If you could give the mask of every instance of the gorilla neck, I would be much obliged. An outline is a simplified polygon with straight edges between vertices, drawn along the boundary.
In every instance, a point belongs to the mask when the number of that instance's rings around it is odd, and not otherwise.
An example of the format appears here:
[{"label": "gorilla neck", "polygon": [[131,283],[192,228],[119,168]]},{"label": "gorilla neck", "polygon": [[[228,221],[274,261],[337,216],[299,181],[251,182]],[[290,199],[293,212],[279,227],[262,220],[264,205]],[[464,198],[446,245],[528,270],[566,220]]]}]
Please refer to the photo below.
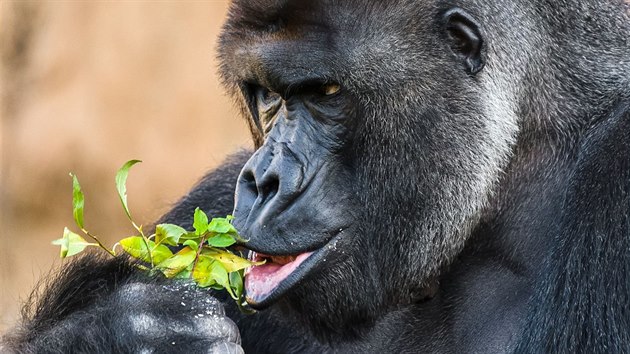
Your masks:
[{"label": "gorilla neck", "polygon": [[[481,222],[469,240],[469,244],[474,244],[477,248],[486,247],[493,252],[498,252],[501,257],[528,274],[535,274],[548,252],[555,232],[549,226],[554,225],[552,221],[562,209],[566,183],[573,170],[579,146],[579,138],[574,137],[568,140],[550,138],[546,133],[535,137],[530,135],[521,138],[528,141],[527,145],[517,144],[514,150],[514,156]],[[522,236],[527,233],[527,238]]]}]

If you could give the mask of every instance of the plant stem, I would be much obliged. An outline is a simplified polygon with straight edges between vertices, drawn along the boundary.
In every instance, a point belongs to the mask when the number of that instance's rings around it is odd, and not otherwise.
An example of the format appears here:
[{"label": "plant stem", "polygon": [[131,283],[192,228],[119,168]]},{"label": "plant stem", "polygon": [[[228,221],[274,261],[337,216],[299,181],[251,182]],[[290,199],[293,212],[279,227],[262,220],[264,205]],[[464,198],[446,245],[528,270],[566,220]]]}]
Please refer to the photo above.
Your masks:
[{"label": "plant stem", "polygon": [[92,234],[86,230],[85,229],[81,229],[87,236],[91,238],[97,243],[99,247],[103,249],[107,252],[112,256],[115,257],[116,255],[114,251],[106,247],[98,238],[98,237]]},{"label": "plant stem", "polygon": [[191,269],[191,277],[192,277],[199,258],[201,252],[203,247],[204,242],[206,242],[207,236],[207,234],[201,238],[201,242],[199,243],[194,261],[193,266]]},{"label": "plant stem", "polygon": [[154,265],[152,254],[152,250],[150,249],[148,239],[144,233],[142,229],[142,225],[138,226],[133,220],[130,220],[133,226],[140,234],[146,247],[151,266],[153,269]]}]

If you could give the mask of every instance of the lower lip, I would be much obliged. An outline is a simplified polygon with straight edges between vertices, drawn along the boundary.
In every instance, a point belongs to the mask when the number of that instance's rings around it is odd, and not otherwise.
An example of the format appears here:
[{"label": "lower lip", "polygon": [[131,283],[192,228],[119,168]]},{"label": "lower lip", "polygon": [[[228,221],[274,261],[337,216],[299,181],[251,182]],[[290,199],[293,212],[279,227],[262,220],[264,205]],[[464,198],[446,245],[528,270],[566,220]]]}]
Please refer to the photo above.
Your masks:
[{"label": "lower lip", "polygon": [[269,296],[281,283],[284,280],[296,270],[313,252],[307,252],[297,256],[295,260],[286,264],[282,265],[275,263],[270,263],[251,267],[246,270],[245,283],[245,288],[248,300],[255,303]]}]

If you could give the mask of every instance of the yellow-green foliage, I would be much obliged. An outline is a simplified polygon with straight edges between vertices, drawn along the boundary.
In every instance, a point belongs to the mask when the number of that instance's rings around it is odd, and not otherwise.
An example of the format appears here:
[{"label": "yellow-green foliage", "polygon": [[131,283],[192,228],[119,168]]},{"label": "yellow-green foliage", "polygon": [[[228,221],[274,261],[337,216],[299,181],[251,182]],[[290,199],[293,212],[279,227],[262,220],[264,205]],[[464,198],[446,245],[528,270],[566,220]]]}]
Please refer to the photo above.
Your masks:
[{"label": "yellow-green foliage", "polygon": [[119,169],[115,179],[119,197],[126,215],[136,231],[137,235],[125,238],[116,243],[111,249],[102,244],[98,237],[86,230],[84,224],[84,196],[77,177],[71,174],[73,181],[73,214],[75,222],[84,235],[95,242],[88,242],[84,237],[65,228],[62,238],[52,242],[61,247],[61,258],[77,255],[88,247],[98,247],[113,256],[117,256],[116,249],[117,244],[129,256],[139,261],[138,267],[154,273],[159,272],[168,278],[183,279],[191,279],[200,287],[209,287],[219,290],[225,289],[240,307],[244,305],[243,284],[243,275],[245,268],[259,263],[249,261],[236,252],[227,248],[242,240],[232,224],[232,217],[214,218],[209,221],[208,216],[197,207],[193,216],[193,230],[189,231],[175,224],[160,224],[156,226],[154,234],[147,236],[143,231],[142,226],[135,223],[128,208],[126,186],[129,169],[140,160],[130,160]]}]

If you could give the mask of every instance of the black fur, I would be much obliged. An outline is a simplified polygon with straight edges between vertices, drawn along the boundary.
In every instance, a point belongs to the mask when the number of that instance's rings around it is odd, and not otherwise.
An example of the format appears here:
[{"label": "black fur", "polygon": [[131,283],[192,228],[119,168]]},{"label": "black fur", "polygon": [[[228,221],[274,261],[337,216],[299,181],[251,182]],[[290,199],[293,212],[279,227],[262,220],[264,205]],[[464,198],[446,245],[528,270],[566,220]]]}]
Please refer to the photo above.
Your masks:
[{"label": "black fur", "polygon": [[607,119],[596,122],[584,138],[561,205],[562,212],[554,222],[558,225],[550,229],[559,231],[548,236],[554,238],[554,244],[550,255],[542,267],[544,275],[536,285],[537,292],[531,300],[526,335],[521,338],[517,351],[524,353],[536,352],[589,353],[603,352],[612,353],[624,353],[630,350],[630,102],[625,102],[617,107]]},{"label": "black fur", "polygon": [[[205,178],[160,221],[190,226],[190,216],[197,205],[213,215],[228,214],[236,202],[237,225],[250,241],[244,246],[267,254],[282,255],[327,249],[326,256],[298,280],[260,303],[251,301],[263,310],[245,317],[222,295],[227,315],[237,323],[247,353],[339,352],[524,353],[630,353],[630,21],[624,1],[566,0],[338,1],[234,0],[220,42],[221,70],[227,90],[236,97],[248,119],[257,151],[240,153]],[[7,345],[26,352],[64,351],[68,342],[85,351],[130,351],[149,346],[157,351],[175,350],[167,345],[174,337],[197,338],[192,344],[209,345],[235,343],[234,331],[200,336],[193,330],[166,333],[154,344],[127,326],[130,303],[117,301],[123,293],[147,295],[140,312],[174,324],[195,323],[194,312],[178,311],[184,288],[160,289],[162,279],[147,279],[122,261],[83,260],[56,280]],[[97,323],[79,335],[72,330],[87,323]],[[210,294],[195,290],[195,299],[211,299]],[[182,351],[200,350],[193,345],[177,347]],[[215,324],[230,327],[229,319],[222,318]],[[136,282],[150,287],[132,288]],[[73,300],[84,293],[86,301]]]}]

